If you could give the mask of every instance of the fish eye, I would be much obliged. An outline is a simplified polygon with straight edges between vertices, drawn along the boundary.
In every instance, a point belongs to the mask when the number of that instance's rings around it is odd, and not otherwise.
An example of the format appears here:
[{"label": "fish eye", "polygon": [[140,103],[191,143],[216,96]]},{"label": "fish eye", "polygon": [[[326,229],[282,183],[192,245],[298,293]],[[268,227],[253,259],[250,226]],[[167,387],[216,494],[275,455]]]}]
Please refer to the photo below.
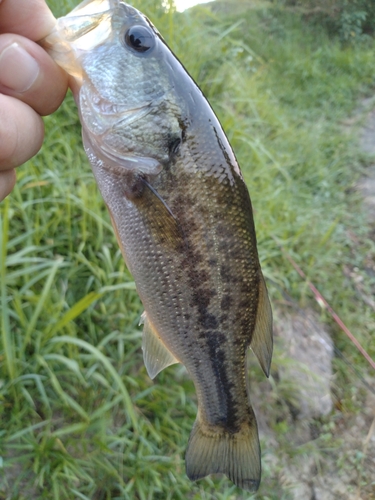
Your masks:
[{"label": "fish eye", "polygon": [[155,45],[155,36],[151,29],[147,27],[143,26],[133,26],[127,30],[125,34],[125,44],[135,51],[140,53],[144,53],[151,50]]}]

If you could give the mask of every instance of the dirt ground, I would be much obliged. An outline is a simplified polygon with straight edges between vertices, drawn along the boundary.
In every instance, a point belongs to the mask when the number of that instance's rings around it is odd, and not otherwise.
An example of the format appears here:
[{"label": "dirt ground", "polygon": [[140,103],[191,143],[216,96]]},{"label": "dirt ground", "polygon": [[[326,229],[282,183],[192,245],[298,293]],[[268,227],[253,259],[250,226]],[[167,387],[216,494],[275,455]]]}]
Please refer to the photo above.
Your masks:
[{"label": "dirt ground", "polygon": [[[261,437],[277,452],[272,456],[273,465],[280,470],[278,480],[283,488],[283,497],[293,500],[375,500],[375,375],[367,379],[368,389],[358,377],[352,399],[354,407],[363,407],[359,413],[343,411],[337,396],[331,363],[333,354],[333,346],[329,334],[319,320],[319,316],[311,310],[288,311],[275,309],[275,339],[289,361],[278,367],[279,385],[284,386],[286,391],[290,388],[295,391],[295,387],[305,387],[295,393],[294,402],[288,404],[286,420],[288,424],[283,446],[278,446],[271,429],[272,425],[267,416],[267,406],[275,403],[270,400],[272,391],[266,384],[261,388],[262,394],[255,398],[254,403],[258,417]],[[356,187],[363,198],[363,207],[374,230],[372,234],[375,240],[375,98],[362,100],[355,113],[344,125],[348,134],[358,134],[359,146],[366,157],[374,157],[374,163],[370,161]],[[353,280],[357,291],[368,306],[375,310],[375,295],[365,294],[354,269],[345,268],[344,273]],[[367,262],[365,272],[375,273],[375,262]],[[279,452],[286,443],[290,444],[289,453]],[[323,447],[326,438],[327,448]]]}]

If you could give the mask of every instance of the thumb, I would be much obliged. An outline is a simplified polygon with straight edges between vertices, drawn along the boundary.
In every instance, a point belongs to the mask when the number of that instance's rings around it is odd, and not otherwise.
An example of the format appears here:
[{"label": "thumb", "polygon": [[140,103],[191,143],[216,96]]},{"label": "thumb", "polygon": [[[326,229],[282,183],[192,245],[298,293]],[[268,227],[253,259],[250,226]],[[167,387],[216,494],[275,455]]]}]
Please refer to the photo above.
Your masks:
[{"label": "thumb", "polygon": [[30,106],[40,115],[47,115],[56,110],[64,98],[67,88],[67,75],[39,45],[19,35],[11,34],[1,34],[0,39],[0,93],[17,98]]}]

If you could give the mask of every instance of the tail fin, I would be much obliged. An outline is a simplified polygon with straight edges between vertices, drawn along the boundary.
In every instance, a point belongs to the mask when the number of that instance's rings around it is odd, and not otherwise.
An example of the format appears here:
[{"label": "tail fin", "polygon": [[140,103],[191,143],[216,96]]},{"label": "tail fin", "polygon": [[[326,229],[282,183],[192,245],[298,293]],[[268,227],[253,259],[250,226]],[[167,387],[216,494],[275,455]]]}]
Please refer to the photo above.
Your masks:
[{"label": "tail fin", "polygon": [[196,480],[213,473],[224,473],[237,486],[248,491],[255,492],[259,486],[261,474],[260,447],[255,416],[251,423],[244,425],[238,433],[215,433],[210,431],[206,432],[198,417],[191,433],[185,459],[187,476],[192,480]]}]

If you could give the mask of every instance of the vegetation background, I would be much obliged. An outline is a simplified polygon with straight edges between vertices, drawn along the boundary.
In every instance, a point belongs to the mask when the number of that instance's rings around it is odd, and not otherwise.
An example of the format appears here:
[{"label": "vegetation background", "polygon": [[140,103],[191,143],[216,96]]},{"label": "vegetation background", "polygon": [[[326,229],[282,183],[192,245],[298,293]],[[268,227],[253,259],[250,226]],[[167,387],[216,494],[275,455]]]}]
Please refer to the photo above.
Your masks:
[{"label": "vegetation background", "polygon": [[[294,385],[282,383],[277,375],[282,363],[288,363],[276,342],[266,415],[275,440],[262,439],[263,479],[258,495],[245,494],[224,478],[208,478],[192,484],[184,474],[184,452],[197,409],[193,385],[180,366],[169,367],[152,382],[143,367],[139,321],[142,308],[112,232],[111,225],[82,148],[79,119],[70,94],[59,111],[45,119],[47,137],[41,153],[19,170],[16,190],[0,207],[0,500],[48,499],[59,500],[151,499],[292,499],[294,494],[282,475],[285,462],[298,463],[313,455],[317,474],[323,474],[328,461],[335,461],[338,477],[351,476],[347,498],[375,499],[374,467],[369,468],[365,447],[342,452],[345,435],[338,439],[337,426],[363,414],[369,390],[339,356],[334,359],[333,395],[336,406],[329,416],[306,423],[316,429],[314,441],[296,447],[286,438],[293,430]],[[133,3],[150,17],[205,93],[219,117],[238,158],[253,200],[261,260],[274,306],[282,307],[285,290],[299,306],[315,307],[338,348],[362,376],[373,384],[374,374],[324,309],[318,309],[308,288],[286,259],[281,246],[304,270],[374,359],[375,314],[363,297],[375,296],[375,263],[374,225],[365,216],[356,183],[372,162],[358,147],[358,127],[343,127],[363,97],[374,106],[375,44],[371,36],[372,2],[317,1],[220,1],[177,14],[172,1],[138,0]],[[48,0],[57,17],[74,7],[73,0]],[[254,387],[264,378],[253,365],[249,373]],[[355,273],[354,281],[343,271],[348,268]]]}]

